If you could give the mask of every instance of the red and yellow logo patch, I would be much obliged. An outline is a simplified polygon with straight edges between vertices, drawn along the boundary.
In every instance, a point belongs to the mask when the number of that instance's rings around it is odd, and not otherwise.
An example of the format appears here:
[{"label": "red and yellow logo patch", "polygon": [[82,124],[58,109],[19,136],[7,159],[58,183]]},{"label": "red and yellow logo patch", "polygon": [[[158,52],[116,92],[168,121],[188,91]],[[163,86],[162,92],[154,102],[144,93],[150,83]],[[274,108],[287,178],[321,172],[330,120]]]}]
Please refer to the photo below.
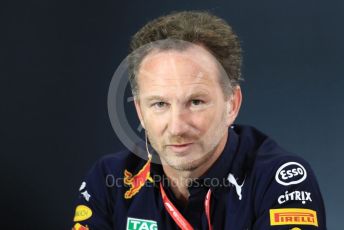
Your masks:
[{"label": "red and yellow logo patch", "polygon": [[89,219],[92,215],[92,210],[88,207],[84,205],[78,205],[76,208],[75,212],[74,221],[75,222],[83,221]]},{"label": "red and yellow logo patch", "polygon": [[86,224],[86,227],[78,223],[76,223],[72,229],[73,230],[89,230],[89,229]]},{"label": "red and yellow logo patch", "polygon": [[270,222],[271,226],[278,225],[291,225],[295,224],[300,225],[309,225],[318,226],[318,223],[316,211],[308,209],[286,208],[282,209],[270,209]]},{"label": "red and yellow logo patch", "polygon": [[138,193],[141,188],[142,188],[146,181],[147,180],[153,182],[153,180],[150,175],[150,170],[151,156],[149,156],[149,158],[145,165],[142,168],[137,174],[133,176],[132,173],[127,170],[124,171],[124,182],[125,184],[130,186],[130,188],[129,190],[125,192],[124,197],[125,199],[129,199],[133,197],[136,193]]}]

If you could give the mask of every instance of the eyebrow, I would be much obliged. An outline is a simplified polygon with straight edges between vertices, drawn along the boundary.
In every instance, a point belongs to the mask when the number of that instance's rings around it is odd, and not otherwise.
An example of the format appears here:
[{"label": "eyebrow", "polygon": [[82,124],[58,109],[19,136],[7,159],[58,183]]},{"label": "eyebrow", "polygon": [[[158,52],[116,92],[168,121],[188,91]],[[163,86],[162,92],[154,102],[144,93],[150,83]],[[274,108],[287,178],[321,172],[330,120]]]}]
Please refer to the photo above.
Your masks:
[{"label": "eyebrow", "polygon": [[156,95],[151,95],[153,96],[148,96],[148,97],[143,99],[146,101],[151,101],[156,100],[163,101],[166,99],[164,97]]},{"label": "eyebrow", "polygon": [[[165,101],[166,99],[165,97],[157,95],[152,95],[145,98],[144,99],[144,100],[149,102],[150,101],[156,100],[159,101]],[[205,96],[209,95],[209,92],[197,92],[193,93],[189,95],[187,95],[187,97],[188,99],[193,98]]]}]

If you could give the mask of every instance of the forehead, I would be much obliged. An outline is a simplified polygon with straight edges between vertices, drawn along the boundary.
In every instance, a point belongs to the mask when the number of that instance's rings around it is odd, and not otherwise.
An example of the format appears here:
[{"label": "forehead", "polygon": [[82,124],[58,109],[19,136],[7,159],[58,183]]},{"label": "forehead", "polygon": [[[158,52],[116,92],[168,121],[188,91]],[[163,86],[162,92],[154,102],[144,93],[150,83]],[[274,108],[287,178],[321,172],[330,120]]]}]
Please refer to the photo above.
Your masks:
[{"label": "forehead", "polygon": [[141,63],[138,73],[138,82],[140,91],[145,90],[151,91],[160,87],[169,90],[186,88],[203,87],[219,87],[219,65],[216,59],[204,47],[194,45],[182,51],[176,50],[157,50],[153,51],[145,57]]}]

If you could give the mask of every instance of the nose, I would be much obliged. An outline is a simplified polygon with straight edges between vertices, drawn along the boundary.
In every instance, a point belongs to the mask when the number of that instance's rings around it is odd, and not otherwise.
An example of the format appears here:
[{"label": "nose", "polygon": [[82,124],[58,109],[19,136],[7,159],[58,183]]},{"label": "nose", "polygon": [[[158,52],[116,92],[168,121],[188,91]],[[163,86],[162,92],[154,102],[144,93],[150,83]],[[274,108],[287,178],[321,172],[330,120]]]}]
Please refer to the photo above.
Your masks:
[{"label": "nose", "polygon": [[188,124],[187,119],[188,121],[188,115],[186,111],[181,108],[180,108],[174,107],[176,108],[172,108],[170,117],[169,126],[169,131],[171,136],[180,136],[187,132],[188,128]]}]

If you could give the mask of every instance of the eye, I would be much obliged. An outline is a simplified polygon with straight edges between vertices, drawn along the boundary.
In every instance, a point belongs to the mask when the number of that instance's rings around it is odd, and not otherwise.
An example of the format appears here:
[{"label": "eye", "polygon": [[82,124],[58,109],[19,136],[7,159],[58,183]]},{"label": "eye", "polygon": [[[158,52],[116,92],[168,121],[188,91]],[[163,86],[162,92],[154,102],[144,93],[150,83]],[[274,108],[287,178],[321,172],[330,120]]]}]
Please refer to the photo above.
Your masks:
[{"label": "eye", "polygon": [[159,102],[154,103],[153,102],[152,107],[161,108],[165,107],[166,105],[166,103],[161,101]]},{"label": "eye", "polygon": [[196,106],[200,105],[204,103],[204,101],[197,99],[193,99],[195,100],[191,100],[191,104],[195,106]]}]

